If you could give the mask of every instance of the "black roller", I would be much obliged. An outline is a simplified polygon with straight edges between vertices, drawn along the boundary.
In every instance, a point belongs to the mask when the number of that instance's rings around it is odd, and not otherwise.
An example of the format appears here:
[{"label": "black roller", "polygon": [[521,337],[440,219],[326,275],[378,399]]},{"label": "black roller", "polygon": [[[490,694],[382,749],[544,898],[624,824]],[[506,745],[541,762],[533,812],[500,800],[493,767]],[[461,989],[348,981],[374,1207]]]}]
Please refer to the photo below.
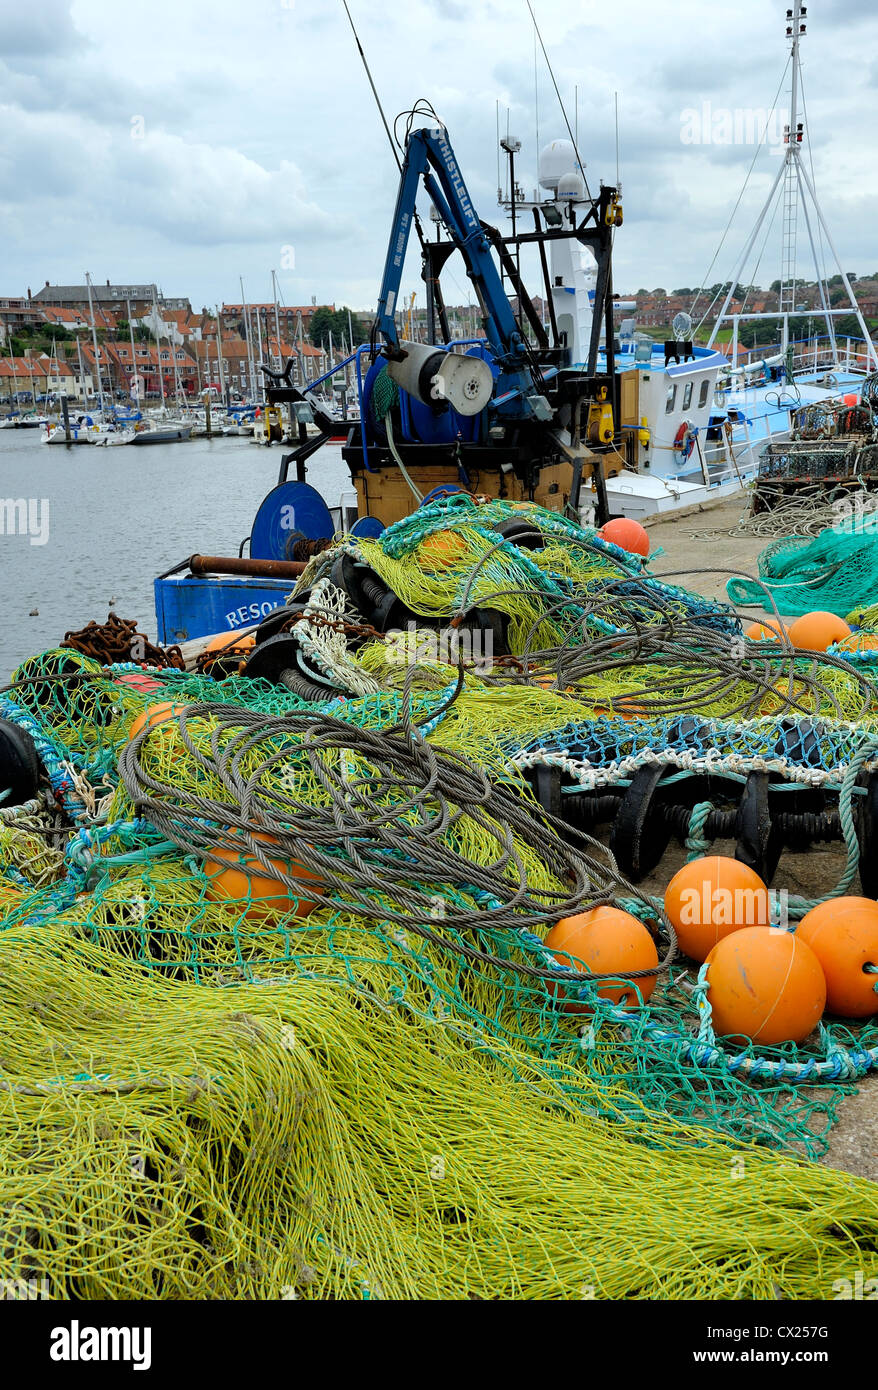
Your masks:
[{"label": "black roller", "polygon": [[281,632],[269,637],[254,648],[245,665],[244,672],[247,677],[262,679],[284,687],[302,698],[317,701],[329,699],[342,692],[309,666],[304,658],[295,632]]},{"label": "black roller", "polygon": [[42,768],[33,740],[27,732],[12,722],[0,718],[0,793],[9,792],[0,802],[3,807],[20,805],[34,798],[38,792]]}]

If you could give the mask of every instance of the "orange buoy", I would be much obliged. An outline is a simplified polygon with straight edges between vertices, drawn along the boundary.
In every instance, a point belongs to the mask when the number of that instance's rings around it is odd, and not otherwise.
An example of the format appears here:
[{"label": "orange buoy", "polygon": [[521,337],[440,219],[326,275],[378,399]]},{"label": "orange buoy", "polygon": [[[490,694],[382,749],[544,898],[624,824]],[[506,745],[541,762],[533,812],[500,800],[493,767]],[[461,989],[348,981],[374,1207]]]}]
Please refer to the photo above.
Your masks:
[{"label": "orange buoy", "polygon": [[871,632],[859,630],[851,632],[847,637],[841,639],[838,643],[839,650],[844,651],[857,652],[878,650],[878,634]]},{"label": "orange buoy", "polygon": [[792,933],[758,926],[738,931],[720,940],[707,957],[706,978],[714,1032],[719,1037],[742,1036],[765,1045],[804,1041],[818,1023],[826,1004],[827,986],[820,962],[811,947]]},{"label": "orange buoy", "polygon": [[[656,976],[645,976],[635,981],[625,979],[625,971],[638,971],[656,967],[659,961],[655,943],[645,926],[633,915],[613,907],[604,905],[559,921],[549,932],[544,943],[565,966],[573,965],[587,974],[616,975],[618,980],[604,982],[596,989],[599,995],[615,1003],[623,1002],[627,1008],[639,1007],[637,988],[645,1003],[655,988]],[[561,1005],[567,1012],[589,1012],[588,1006],[571,1000]],[[561,985],[549,985],[553,992],[559,994],[564,991]]]},{"label": "orange buoy", "polygon": [[619,517],[606,522],[597,533],[604,539],[631,553],[647,557],[650,550],[649,537],[644,527],[633,518]]},{"label": "orange buoy", "polygon": [[870,965],[878,966],[878,904],[874,900],[851,896],[836,898],[813,909],[800,921],[795,935],[812,949],[823,969],[827,985],[827,1007],[830,1012],[848,1018],[863,1018],[878,1013],[878,975],[864,969]]},{"label": "orange buoy", "polygon": [[[212,851],[205,859],[203,868],[208,881],[207,896],[214,901],[247,904],[245,917],[259,916],[271,911],[289,911],[295,895],[284,883],[267,875],[263,865],[245,847],[239,850],[222,847]],[[319,885],[320,881],[316,875],[297,861],[270,857],[268,863],[279,872]],[[296,917],[303,918],[312,912],[317,904],[299,898],[295,912]],[[277,845],[277,839],[266,833],[254,831],[252,838],[268,845]]]},{"label": "orange buoy", "polygon": [[417,558],[429,568],[436,570],[444,569],[456,563],[467,553],[469,548],[467,542],[460,534],[450,530],[439,530],[425,537],[420,543],[417,550]]},{"label": "orange buoy", "polygon": [[789,638],[793,646],[804,650],[826,651],[830,645],[847,637],[851,632],[849,625],[841,618],[827,611],[816,610],[805,614],[795,620],[789,628]]},{"label": "orange buoy", "polygon": [[734,859],[722,856],[705,856],[684,865],[669,882],[664,899],[665,912],[675,929],[680,947],[691,959],[702,962],[718,942],[730,934],[751,926],[768,926],[770,922],[770,897],[768,888],[754,870]]},{"label": "orange buoy", "polygon": [[239,636],[229,631],[216,634],[209,639],[202,652],[200,664],[204,673],[209,673],[216,665],[231,671],[255,646],[255,633],[250,633]]},{"label": "orange buoy", "polygon": [[783,641],[787,633],[786,626],[777,619],[770,622],[756,622],[746,627],[744,635],[751,640],[758,641]]},{"label": "orange buoy", "polygon": [[129,730],[129,740],[133,740],[145,727],[156,727],[176,717],[186,706],[182,704],[168,701],[163,701],[150,706],[134,718]]}]

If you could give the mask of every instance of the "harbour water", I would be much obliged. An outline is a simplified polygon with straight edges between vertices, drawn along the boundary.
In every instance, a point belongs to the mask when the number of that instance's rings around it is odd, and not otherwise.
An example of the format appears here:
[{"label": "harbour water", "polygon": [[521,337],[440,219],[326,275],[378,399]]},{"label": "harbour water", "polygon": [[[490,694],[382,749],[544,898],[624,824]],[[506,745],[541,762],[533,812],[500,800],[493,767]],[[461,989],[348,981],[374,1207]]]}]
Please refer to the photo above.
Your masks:
[{"label": "harbour water", "polygon": [[[119,617],[136,619],[140,630],[156,640],[152,578],[197,552],[236,556],[262,498],[277,482],[282,448],[258,448],[245,438],[196,439],[183,444],[154,445],[150,449],[44,446],[37,430],[0,430],[0,562],[4,615],[0,633],[0,682],[27,656],[58,644],[66,631],[79,628],[92,619],[104,623],[111,605]],[[309,461],[308,478],[332,506],[350,482],[338,445],[326,445]],[[6,499],[30,500],[36,535],[13,533]]]}]

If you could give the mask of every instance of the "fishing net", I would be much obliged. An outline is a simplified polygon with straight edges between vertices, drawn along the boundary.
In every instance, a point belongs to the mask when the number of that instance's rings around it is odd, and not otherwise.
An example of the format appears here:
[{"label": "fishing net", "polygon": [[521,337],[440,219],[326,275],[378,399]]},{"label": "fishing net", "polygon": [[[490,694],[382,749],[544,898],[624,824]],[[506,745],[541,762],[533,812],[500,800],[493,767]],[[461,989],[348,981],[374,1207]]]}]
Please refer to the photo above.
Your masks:
[{"label": "fishing net", "polygon": [[727,589],[730,600],[738,605],[754,604],[765,608],[772,598],[780,613],[794,617],[817,609],[831,612],[843,617],[874,592],[878,581],[878,528],[873,518],[858,524],[826,529],[813,539],[789,537],[774,541],[761,552],[758,561],[759,582],[738,578],[728,580]]},{"label": "fishing net", "polygon": [[[870,653],[800,656],[779,644],[745,643],[732,610],[653,579],[639,560],[540,508],[524,514],[542,543],[522,550],[496,529],[523,514],[510,503],[428,505],[373,543],[346,541],[310,562],[305,635],[340,687],[336,697],[314,704],[269,681],[100,662],[66,648],[25,661],[0,699],[0,715],[32,735],[47,783],[28,804],[0,808],[0,1224],[6,1265],[19,1278],[45,1278],[59,1297],[700,1297],[832,1297],[832,1282],[853,1266],[874,1273],[878,1207],[873,1186],[817,1166],[843,1095],[878,1062],[878,1028],[826,1019],[806,1043],[769,1048],[715,1037],[704,974],[680,961],[659,899],[627,882],[601,843],[541,806],[531,784],[535,769],[558,769],[565,798],[626,787],[654,759],[681,785],[740,786],[758,766],[773,782],[837,796],[845,856],[835,894],[848,890],[859,865],[853,811],[878,740]],[[427,625],[489,606],[508,618],[509,651],[488,663],[443,660],[415,634],[382,636],[340,602],[332,567],[345,553],[368,565]],[[605,902],[637,915],[655,941],[657,965],[612,981],[591,980],[543,942],[553,922]],[[700,792],[687,827],[690,854],[706,851],[709,823]],[[335,624],[321,635],[323,605]]]},{"label": "fishing net", "polygon": [[4,1065],[2,1198],[5,1260],[25,1278],[45,1280],[50,1296],[86,1298],[787,1298],[832,1297],[833,1283],[853,1267],[874,1274],[878,1200],[870,1183],[745,1146],[720,1145],[649,1114],[608,1123],[567,1100],[528,1054],[505,1048],[504,1068],[445,1029],[389,1010],[377,996],[314,979],[222,989],[151,977],[134,965],[55,929],[10,929],[0,939]]}]

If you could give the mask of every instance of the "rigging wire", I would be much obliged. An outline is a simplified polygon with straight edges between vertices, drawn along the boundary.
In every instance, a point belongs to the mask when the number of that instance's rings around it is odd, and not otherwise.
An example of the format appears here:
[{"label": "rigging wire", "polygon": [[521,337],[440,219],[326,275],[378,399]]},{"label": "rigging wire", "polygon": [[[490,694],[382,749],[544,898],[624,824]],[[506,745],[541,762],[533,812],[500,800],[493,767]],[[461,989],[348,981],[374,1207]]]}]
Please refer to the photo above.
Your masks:
[{"label": "rigging wire", "polygon": [[576,141],[554,73],[530,0],[525,0],[531,17],[535,33],[540,45],[554,88],[565,123],[567,131],[574,148],[577,164],[584,182],[587,197],[592,200],[584,165],[580,157]]},{"label": "rigging wire", "polygon": [[[766,137],[769,123],[774,113],[789,67],[790,59],[788,58],[775,94],[762,137],[758,143],[752,160],[718,246],[703,278],[690,312],[694,315],[695,308],[707,284],[708,279],[724,245],[736,214],[745,193],[757,159]],[[714,297],[696,327],[696,332],[702,327],[719,297],[719,292]],[[722,283],[724,290],[726,281]]]},{"label": "rigging wire", "polygon": [[395,159],[400,173],[402,166],[386,117],[358,34],[348,7],[347,0],[341,0],[351,27],[364,68]]}]

